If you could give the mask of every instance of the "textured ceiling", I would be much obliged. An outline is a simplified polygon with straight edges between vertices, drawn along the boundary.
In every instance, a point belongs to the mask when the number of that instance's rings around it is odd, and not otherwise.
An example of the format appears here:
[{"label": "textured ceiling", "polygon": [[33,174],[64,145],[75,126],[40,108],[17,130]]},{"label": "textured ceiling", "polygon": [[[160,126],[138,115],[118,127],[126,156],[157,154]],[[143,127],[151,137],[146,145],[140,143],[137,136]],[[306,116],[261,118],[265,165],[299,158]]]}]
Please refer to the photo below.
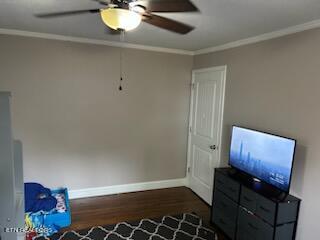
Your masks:
[{"label": "textured ceiling", "polygon": [[[281,29],[315,20],[320,18],[320,0],[193,0],[194,4],[200,9],[200,13],[180,13],[176,14],[168,13],[161,15],[196,26],[194,31],[186,35],[180,35],[156,28],[147,24],[143,23],[136,29],[126,34],[126,42],[137,44],[189,50],[196,50],[211,47]],[[51,19],[40,19],[33,16],[37,13],[56,11],[60,11],[101,7],[101,5],[91,0],[0,0],[0,28],[15,29],[36,32],[47,33],[112,41],[119,41],[119,36],[106,34],[104,27],[99,15],[90,14],[74,16],[70,16]]]}]

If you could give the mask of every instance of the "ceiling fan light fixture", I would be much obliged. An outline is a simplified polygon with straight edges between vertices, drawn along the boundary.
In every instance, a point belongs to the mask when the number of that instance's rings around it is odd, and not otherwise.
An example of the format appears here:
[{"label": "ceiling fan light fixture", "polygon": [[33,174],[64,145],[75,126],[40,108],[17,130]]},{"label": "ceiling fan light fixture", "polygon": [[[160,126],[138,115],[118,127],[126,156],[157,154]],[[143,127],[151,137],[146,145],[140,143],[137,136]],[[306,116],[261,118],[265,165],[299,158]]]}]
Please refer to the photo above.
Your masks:
[{"label": "ceiling fan light fixture", "polygon": [[107,9],[102,9],[100,13],[103,21],[107,26],[115,30],[122,30],[129,31],[134,29],[140,25],[142,18],[140,14],[136,13],[136,12],[125,9],[117,8],[109,8]]}]

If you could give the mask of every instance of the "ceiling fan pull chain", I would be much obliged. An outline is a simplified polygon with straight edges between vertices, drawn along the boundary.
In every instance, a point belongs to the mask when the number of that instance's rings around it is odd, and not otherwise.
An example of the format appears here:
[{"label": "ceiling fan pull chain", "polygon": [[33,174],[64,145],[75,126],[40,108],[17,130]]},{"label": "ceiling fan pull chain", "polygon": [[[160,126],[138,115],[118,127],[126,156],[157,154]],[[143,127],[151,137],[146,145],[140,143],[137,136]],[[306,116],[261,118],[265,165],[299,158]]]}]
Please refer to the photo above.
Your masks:
[{"label": "ceiling fan pull chain", "polygon": [[[121,46],[120,51],[120,76],[119,91],[122,91],[122,87],[123,75],[123,46]],[[120,39],[121,44],[123,44],[124,40],[125,32],[124,30],[121,30]]]}]

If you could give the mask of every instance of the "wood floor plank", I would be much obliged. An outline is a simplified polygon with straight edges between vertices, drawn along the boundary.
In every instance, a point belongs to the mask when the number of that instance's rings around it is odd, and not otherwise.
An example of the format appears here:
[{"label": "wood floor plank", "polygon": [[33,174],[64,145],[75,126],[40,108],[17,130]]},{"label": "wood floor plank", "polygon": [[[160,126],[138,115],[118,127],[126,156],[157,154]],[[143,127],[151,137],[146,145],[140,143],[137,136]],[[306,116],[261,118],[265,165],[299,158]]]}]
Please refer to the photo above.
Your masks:
[{"label": "wood floor plank", "polygon": [[[210,213],[210,207],[188,188],[184,187],[176,187],[178,188],[173,188],[121,194],[89,198],[77,199],[70,202],[72,217],[72,224],[69,228],[63,230],[77,230],[89,228],[95,226],[113,224],[124,221],[132,221],[139,220],[143,218],[158,218],[167,215],[173,215],[183,213],[193,212],[200,216],[209,225]],[[224,240],[220,235],[219,239]]]}]

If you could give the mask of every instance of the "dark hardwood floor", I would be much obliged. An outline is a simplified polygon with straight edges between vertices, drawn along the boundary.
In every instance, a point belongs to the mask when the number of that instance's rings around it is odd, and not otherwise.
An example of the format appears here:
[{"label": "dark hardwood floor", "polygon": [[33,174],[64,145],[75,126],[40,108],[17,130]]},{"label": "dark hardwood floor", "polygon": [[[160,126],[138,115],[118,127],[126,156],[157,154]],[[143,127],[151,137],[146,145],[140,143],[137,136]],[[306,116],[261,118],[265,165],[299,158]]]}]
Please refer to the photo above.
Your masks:
[{"label": "dark hardwood floor", "polygon": [[[201,216],[205,223],[209,225],[210,211],[210,207],[188,188],[184,187],[157,190],[113,195],[108,196],[71,200],[72,224],[67,230],[76,230],[89,228],[93,226],[113,224],[123,221],[132,221],[139,220],[143,218],[157,218],[166,215],[172,215],[182,213],[193,212]],[[220,235],[219,239],[224,240]]]}]

